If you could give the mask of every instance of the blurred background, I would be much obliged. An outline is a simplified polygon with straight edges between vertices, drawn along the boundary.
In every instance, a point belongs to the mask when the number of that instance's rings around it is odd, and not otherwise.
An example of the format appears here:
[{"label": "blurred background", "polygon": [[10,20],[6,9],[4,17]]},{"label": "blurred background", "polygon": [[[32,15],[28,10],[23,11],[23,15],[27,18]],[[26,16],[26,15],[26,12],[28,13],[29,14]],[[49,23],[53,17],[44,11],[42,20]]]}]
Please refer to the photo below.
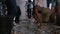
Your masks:
[{"label": "blurred background", "polygon": [[60,34],[60,0],[0,0],[0,29],[1,33],[0,34]]}]

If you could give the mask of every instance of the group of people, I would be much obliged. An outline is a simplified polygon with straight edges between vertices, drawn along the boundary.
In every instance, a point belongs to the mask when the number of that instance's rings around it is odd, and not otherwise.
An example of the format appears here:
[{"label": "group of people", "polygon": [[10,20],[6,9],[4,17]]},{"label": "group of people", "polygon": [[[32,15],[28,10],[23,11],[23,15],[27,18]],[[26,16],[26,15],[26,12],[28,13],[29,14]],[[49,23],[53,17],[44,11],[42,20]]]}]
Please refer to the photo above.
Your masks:
[{"label": "group of people", "polygon": [[[33,7],[33,13],[32,11],[33,15],[33,16],[37,21],[39,26],[42,27],[44,26],[43,21],[50,21],[49,20],[49,19],[51,15],[54,23],[55,24],[56,24],[60,25],[59,23],[60,23],[59,19],[60,21],[60,15],[59,17],[60,13],[60,5],[59,2],[57,6],[55,5],[56,6],[52,6],[52,10],[48,10],[50,9],[48,8],[41,7],[37,5]],[[7,7],[8,11],[8,12],[7,16],[11,17],[12,21],[14,17],[16,17],[15,20],[16,18],[15,22],[18,23],[19,21],[19,17],[21,13],[21,12],[20,8],[16,5],[16,0],[3,0],[5,3]],[[13,28],[10,28],[10,30],[8,34],[11,34],[11,29]],[[14,25],[9,25],[12,27]],[[52,13],[48,12],[51,11],[52,11]],[[11,24],[13,24],[12,22]],[[58,11],[57,12],[57,10],[58,10]],[[46,19],[47,20],[45,20],[45,19]]]}]

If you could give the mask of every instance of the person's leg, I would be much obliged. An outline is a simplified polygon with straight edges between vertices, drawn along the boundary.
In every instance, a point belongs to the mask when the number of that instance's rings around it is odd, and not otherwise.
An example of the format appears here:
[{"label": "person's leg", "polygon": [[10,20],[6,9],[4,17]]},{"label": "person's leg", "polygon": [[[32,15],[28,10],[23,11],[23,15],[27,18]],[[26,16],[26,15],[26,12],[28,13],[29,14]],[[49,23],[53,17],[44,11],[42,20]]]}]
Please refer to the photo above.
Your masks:
[{"label": "person's leg", "polygon": [[8,11],[8,16],[14,16],[12,17],[16,16],[17,11],[18,11],[16,3],[16,0],[7,0],[6,3],[6,4]]},{"label": "person's leg", "polygon": [[18,8],[18,9],[15,20],[16,23],[19,23],[19,18],[21,14],[21,11],[19,7]]},{"label": "person's leg", "polygon": [[40,22],[39,17],[38,19],[37,15],[33,15],[33,16],[37,21],[38,27],[39,29],[41,25]]},{"label": "person's leg", "polygon": [[[13,24],[13,19],[16,16],[16,13],[17,13],[18,9],[17,9],[16,0],[6,0],[6,5],[8,10],[8,14],[7,15],[10,18],[10,20],[8,19],[10,21],[8,25],[9,25],[9,28],[8,28],[8,34],[11,34],[11,31],[13,27],[12,23]],[[11,21],[10,21],[11,20]]]}]

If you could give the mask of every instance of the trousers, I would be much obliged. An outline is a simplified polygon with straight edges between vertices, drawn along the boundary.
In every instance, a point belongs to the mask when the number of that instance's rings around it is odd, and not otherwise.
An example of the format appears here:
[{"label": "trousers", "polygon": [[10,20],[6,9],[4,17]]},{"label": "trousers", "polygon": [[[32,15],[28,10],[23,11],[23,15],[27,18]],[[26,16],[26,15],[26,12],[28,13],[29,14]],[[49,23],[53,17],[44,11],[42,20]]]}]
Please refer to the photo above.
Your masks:
[{"label": "trousers", "polygon": [[16,0],[6,0],[6,5],[8,10],[8,14],[6,15],[10,16],[14,16],[12,17],[16,16],[16,14],[18,10],[16,3]]}]

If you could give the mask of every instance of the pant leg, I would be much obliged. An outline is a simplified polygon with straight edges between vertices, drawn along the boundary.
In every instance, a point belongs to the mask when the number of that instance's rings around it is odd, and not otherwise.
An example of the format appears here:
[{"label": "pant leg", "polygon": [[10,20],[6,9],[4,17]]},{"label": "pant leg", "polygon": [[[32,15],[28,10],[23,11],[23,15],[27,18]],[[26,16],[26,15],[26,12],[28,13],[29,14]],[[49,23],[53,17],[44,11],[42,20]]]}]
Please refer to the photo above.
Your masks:
[{"label": "pant leg", "polygon": [[8,16],[15,16],[18,10],[17,8],[16,1],[17,0],[7,0],[6,3],[6,4],[8,11]]},{"label": "pant leg", "polygon": [[21,14],[21,11],[19,7],[18,6],[18,11],[16,15],[15,22],[18,23],[19,23],[19,19]]},{"label": "pant leg", "polygon": [[60,26],[60,18],[58,14],[57,16],[57,20],[56,25],[59,26]]}]

